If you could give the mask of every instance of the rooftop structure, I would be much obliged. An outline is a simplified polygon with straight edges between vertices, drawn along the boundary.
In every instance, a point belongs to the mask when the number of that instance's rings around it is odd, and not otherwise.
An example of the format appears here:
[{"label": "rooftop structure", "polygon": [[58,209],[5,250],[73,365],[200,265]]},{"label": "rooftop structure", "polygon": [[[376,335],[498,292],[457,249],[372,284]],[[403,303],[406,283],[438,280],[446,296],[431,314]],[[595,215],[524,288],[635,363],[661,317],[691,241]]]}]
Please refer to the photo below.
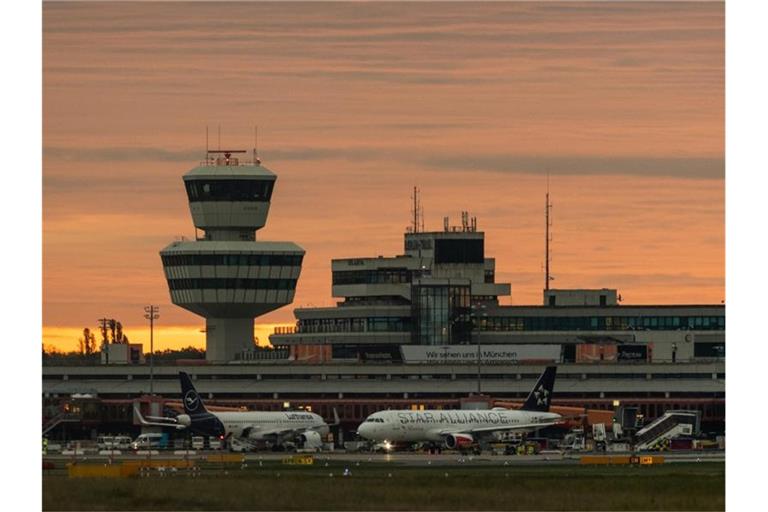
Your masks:
[{"label": "rooftop structure", "polygon": [[305,250],[291,242],[276,242],[256,241],[256,232],[266,224],[272,194],[277,176],[254,159],[251,163],[241,163],[235,155],[246,151],[240,150],[207,151],[206,160],[183,176],[194,227],[204,232],[193,241],[177,241],[164,248],[160,254],[173,303],[206,318],[206,359],[212,362],[226,362],[254,347],[254,317],[262,315],[292,302]]}]

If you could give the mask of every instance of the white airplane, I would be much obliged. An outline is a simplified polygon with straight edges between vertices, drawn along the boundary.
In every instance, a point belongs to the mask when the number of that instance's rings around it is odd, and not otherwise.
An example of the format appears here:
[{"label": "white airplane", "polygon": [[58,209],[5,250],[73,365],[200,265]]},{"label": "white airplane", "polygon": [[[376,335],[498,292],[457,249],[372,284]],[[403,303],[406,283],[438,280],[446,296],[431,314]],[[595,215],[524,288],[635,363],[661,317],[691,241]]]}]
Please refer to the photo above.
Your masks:
[{"label": "white airplane", "polygon": [[451,449],[460,449],[468,447],[478,440],[485,440],[496,432],[512,431],[519,432],[528,432],[557,424],[563,419],[559,414],[548,412],[557,368],[552,366],[545,369],[521,408],[517,410],[494,408],[490,410],[427,410],[423,411],[401,410],[392,410],[380,411],[372,414],[358,427],[358,434],[367,439],[389,446],[396,442],[414,443],[419,442],[441,443],[445,447]]},{"label": "white airplane", "polygon": [[[201,398],[194,387],[188,374],[179,372],[185,414],[181,414],[174,418],[149,416],[145,419],[135,406],[137,417],[142,425],[168,427],[179,429],[189,429],[202,435],[232,438],[248,442],[264,441],[273,446],[285,447],[286,443],[294,443],[297,447],[307,449],[319,449],[322,445],[322,439],[329,431],[329,426],[322,417],[314,413],[302,411],[271,412],[253,411],[211,412],[207,410]],[[338,415],[334,409],[334,415],[338,424]]]}]

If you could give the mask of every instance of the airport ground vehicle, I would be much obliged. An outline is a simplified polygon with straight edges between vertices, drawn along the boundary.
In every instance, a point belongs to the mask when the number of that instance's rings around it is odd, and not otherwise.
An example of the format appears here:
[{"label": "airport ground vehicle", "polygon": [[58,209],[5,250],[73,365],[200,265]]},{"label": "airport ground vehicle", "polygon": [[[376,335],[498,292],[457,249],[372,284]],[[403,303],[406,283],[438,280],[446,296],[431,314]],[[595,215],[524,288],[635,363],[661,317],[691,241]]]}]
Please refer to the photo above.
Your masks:
[{"label": "airport ground vehicle", "polygon": [[563,438],[559,444],[559,448],[562,450],[571,451],[582,451],[586,449],[586,441],[583,429],[579,428],[578,429],[574,429]]},{"label": "airport ground vehicle", "polygon": [[131,449],[136,450],[161,449],[165,449],[169,447],[169,437],[167,433],[148,433],[139,435],[133,443],[131,443]]},{"label": "airport ground vehicle", "polygon": [[132,442],[131,437],[122,435],[124,436],[115,436],[112,441],[111,448],[117,450],[130,450]]},{"label": "airport ground vehicle", "polygon": [[132,446],[132,440],[129,436],[123,435],[112,436],[108,435],[97,436],[96,445],[99,450],[130,450]]},{"label": "airport ground vehicle", "polygon": [[96,441],[97,449],[101,450],[113,449],[114,436],[107,436],[103,435],[97,437]]}]

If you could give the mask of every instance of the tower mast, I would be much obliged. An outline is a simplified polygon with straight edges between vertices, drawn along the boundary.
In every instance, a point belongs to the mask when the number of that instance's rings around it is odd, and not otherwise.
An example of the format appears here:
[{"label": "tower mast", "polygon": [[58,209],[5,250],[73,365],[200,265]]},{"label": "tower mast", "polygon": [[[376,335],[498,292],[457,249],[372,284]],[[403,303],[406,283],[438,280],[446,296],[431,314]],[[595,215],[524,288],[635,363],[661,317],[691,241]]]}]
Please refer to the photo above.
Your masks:
[{"label": "tower mast", "polygon": [[551,280],[550,271],[550,260],[551,254],[550,249],[551,235],[550,231],[551,225],[551,213],[552,203],[550,202],[549,181],[549,171],[547,174],[547,186],[545,198],[545,291],[549,291],[549,285]]},{"label": "tower mast", "polygon": [[[421,212],[421,207],[419,197],[419,192],[418,188],[414,185],[413,192],[413,209],[412,232],[417,234],[420,230],[420,225],[423,226],[423,220]],[[421,230],[423,231],[423,227]]]}]

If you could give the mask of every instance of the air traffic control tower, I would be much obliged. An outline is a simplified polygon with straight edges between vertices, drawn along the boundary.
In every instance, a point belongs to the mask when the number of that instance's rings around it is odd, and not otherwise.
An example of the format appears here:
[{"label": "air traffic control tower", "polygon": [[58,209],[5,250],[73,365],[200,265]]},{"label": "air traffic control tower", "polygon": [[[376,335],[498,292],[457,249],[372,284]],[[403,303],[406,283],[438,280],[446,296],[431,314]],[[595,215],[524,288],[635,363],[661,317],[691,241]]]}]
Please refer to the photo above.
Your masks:
[{"label": "air traffic control tower", "polygon": [[207,151],[206,160],[183,176],[191,213],[196,231],[201,230],[205,233],[194,241],[183,240],[172,243],[160,252],[172,303],[206,318],[206,359],[211,362],[226,362],[236,359],[237,355],[254,347],[254,318],[279,308],[292,302],[305,251],[293,242],[256,241],[255,232],[265,226],[276,175],[261,165],[254,153],[254,162],[242,163],[236,155],[246,152],[239,150]]}]

